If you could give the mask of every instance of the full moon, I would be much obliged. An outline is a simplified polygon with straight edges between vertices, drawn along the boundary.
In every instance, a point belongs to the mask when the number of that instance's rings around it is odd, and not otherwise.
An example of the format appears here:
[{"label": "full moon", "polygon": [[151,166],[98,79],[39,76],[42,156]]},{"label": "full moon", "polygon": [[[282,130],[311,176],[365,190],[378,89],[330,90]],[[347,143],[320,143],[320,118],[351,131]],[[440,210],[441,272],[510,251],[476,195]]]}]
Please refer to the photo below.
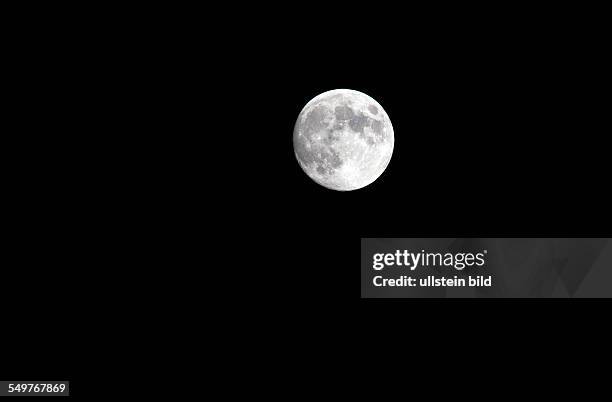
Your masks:
[{"label": "full moon", "polygon": [[347,89],[337,89],[320,94],[308,102],[299,115],[294,128],[293,141],[295,154],[302,169],[315,182],[327,188],[340,191],[348,191],[362,188],[374,182],[385,170],[391,158],[394,145],[394,134],[390,119],[380,104],[364,93]]}]

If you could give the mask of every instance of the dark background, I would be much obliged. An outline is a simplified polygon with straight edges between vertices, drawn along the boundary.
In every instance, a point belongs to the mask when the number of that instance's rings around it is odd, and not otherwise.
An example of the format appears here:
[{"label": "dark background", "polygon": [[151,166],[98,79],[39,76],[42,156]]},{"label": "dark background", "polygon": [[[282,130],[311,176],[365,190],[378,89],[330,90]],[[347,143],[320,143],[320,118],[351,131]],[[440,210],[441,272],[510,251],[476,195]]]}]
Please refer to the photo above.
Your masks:
[{"label": "dark background", "polygon": [[[508,390],[511,366],[526,369],[518,387],[541,377],[538,370],[564,371],[576,357],[586,366],[603,348],[604,322],[609,303],[593,300],[359,300],[359,251],[361,237],[610,237],[610,221],[603,89],[606,85],[602,48],[594,25],[580,39],[573,30],[543,27],[541,18],[528,25],[499,25],[497,19],[483,19],[487,27],[475,26],[459,18],[449,25],[448,20],[415,16],[395,24],[386,20],[387,12],[378,23],[379,30],[340,28],[337,37],[315,30],[308,30],[297,21],[254,45],[251,59],[259,62],[237,70],[253,85],[253,98],[262,105],[240,128],[250,139],[244,153],[257,161],[242,200],[235,203],[245,210],[239,227],[268,269],[263,278],[271,292],[257,293],[257,298],[264,298],[285,329],[276,339],[289,335],[288,344],[302,349],[295,357],[299,361],[316,360],[322,376],[334,384],[341,383],[339,371],[348,373],[346,387],[361,393],[371,389],[376,399],[386,392],[411,393],[402,387],[424,377],[436,383],[433,391],[459,377],[459,389],[473,389],[495,383]],[[395,154],[385,172],[374,183],[355,192],[334,192],[319,186],[303,173],[292,150],[293,127],[300,110],[314,96],[334,88],[350,88],[373,96],[388,112],[395,131]],[[385,380],[374,379],[374,371]]]},{"label": "dark background", "polygon": [[[539,44],[530,37],[487,39],[437,37],[433,33],[426,42],[375,48],[369,41],[329,51],[305,60],[282,59],[286,62],[263,80],[269,93],[268,103],[282,117],[265,130],[280,140],[265,145],[279,183],[273,194],[300,211],[300,221],[313,222],[325,217],[333,229],[355,236],[488,235],[512,236],[557,235],[589,236],[609,233],[606,136],[602,125],[603,99],[600,95],[602,65],[598,48],[589,49],[588,44],[573,45],[559,38],[562,45],[548,42]],[[315,185],[292,160],[291,135],[296,117],[304,105],[317,94],[336,88],[349,88],[367,93],[381,103],[391,118],[395,133],[395,149],[390,165],[379,179],[364,189],[347,193],[333,192]]]},{"label": "dark background", "polygon": [[[259,229],[272,234],[265,242],[287,251],[283,260],[302,266],[299,276],[304,296],[314,291],[341,298],[345,296],[347,271],[356,264],[360,237],[606,237],[610,235],[610,199],[606,183],[608,172],[603,90],[607,85],[604,60],[596,25],[583,32],[584,38],[562,29],[545,29],[535,23],[521,28],[503,25],[496,28],[493,21],[475,28],[425,20],[413,24],[389,25],[373,34],[366,30],[341,29],[338,38],[330,38],[318,30],[302,32],[299,22],[278,30],[256,43],[243,61],[257,60],[249,68],[236,70],[239,83],[248,83],[258,108],[242,122],[238,131],[248,133],[243,155],[256,167],[240,194],[253,194],[246,203],[239,201],[248,232],[257,238]],[[395,146],[392,160],[384,173],[372,184],[355,192],[335,192],[319,186],[303,173],[291,148],[294,123],[303,106],[316,95],[335,88],[348,88],[364,92],[378,101],[388,113],[394,127]],[[321,284],[319,275],[302,273],[325,271],[326,284]],[[243,176],[237,166],[235,178]]]},{"label": "dark background", "polygon": [[[257,165],[265,168],[265,185],[257,174],[245,193],[258,195],[245,203],[253,246],[274,257],[275,270],[264,279],[275,290],[269,297],[271,309],[281,315],[281,322],[301,334],[295,338],[306,356],[316,356],[327,366],[322,370],[337,383],[335,371],[357,366],[359,384],[382,384],[371,377],[373,371],[384,372],[385,386],[373,386],[377,398],[387,389],[409,383],[408,374],[427,368],[433,379],[447,383],[452,373],[464,379],[469,389],[517,365],[528,371],[524,378],[539,378],[538,368],[565,367],[563,358],[594,358],[602,346],[603,320],[610,303],[595,301],[498,300],[472,301],[359,300],[358,254],[360,237],[605,237],[610,235],[608,180],[603,88],[606,84],[602,49],[595,24],[578,37],[573,29],[544,28],[541,18],[529,25],[497,25],[498,19],[485,19],[487,27],[472,27],[459,17],[456,25],[419,15],[395,25],[381,17],[373,37],[367,29],[340,28],[336,39],[315,30],[282,41],[287,32],[281,29],[254,48],[259,62],[251,73],[264,113],[253,118],[263,129],[249,130],[252,121],[247,119],[245,131],[254,134],[253,144],[265,143],[256,157]],[[314,96],[334,88],[350,88],[373,96],[388,112],[396,134],[393,158],[382,176],[366,188],[350,192],[334,192],[317,185],[303,173],[293,155],[291,135],[300,109]],[[296,22],[290,33],[305,27]]]},{"label": "dark background", "polygon": [[[342,383],[335,374],[348,365],[365,374],[378,365],[368,359],[409,344],[434,348],[451,346],[453,352],[496,351],[496,357],[483,360],[483,366],[525,353],[527,341],[553,362],[560,358],[549,339],[558,339],[569,349],[568,329],[580,328],[591,340],[603,335],[604,307],[590,303],[502,303],[365,303],[359,300],[359,246],[361,237],[458,236],[609,236],[605,134],[602,126],[603,100],[602,52],[594,25],[579,40],[573,32],[521,26],[471,28],[467,21],[448,26],[439,16],[448,9],[424,16],[412,12],[394,21],[394,10],[351,8],[373,26],[330,23],[329,11],[314,18],[256,18],[240,8],[241,19],[196,13],[194,23],[184,23],[185,12],[155,20],[121,10],[92,28],[92,13],[79,16],[76,29],[40,14],[52,26],[37,24],[29,10],[11,42],[17,53],[13,81],[20,89],[11,104],[21,111],[8,147],[11,229],[2,294],[5,315],[3,364],[7,379],[72,379],[82,395],[96,393],[97,378],[138,376],[146,366],[162,377],[191,369],[186,365],[169,365],[162,361],[202,355],[198,347],[180,350],[180,344],[218,349],[218,343],[205,343],[206,336],[227,330],[239,363],[247,359],[254,366],[273,359],[276,348],[285,352],[277,367],[316,362],[318,382]],[[330,191],[311,181],[300,169],[292,149],[293,125],[302,107],[317,94],[334,88],[350,88],[370,95],[385,108],[395,128],[395,155],[382,176],[367,188],[347,193]],[[212,324],[207,308],[223,316],[224,325]],[[489,343],[470,345],[477,334]],[[221,27],[202,28],[218,17]]]}]

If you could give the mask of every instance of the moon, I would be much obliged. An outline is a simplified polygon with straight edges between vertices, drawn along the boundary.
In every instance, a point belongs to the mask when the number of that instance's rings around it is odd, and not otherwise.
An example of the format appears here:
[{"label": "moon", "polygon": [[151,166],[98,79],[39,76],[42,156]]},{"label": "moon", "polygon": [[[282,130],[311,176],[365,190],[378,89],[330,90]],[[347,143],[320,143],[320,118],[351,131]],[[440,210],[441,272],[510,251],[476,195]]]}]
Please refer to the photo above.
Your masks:
[{"label": "moon", "polygon": [[390,119],[381,105],[369,96],[361,92],[348,89],[337,89],[320,94],[307,103],[298,116],[294,129],[293,138],[294,151],[299,164],[305,173],[317,183],[329,189],[340,191],[348,191],[362,188],[374,182],[385,170],[392,156],[394,145],[394,132]]}]

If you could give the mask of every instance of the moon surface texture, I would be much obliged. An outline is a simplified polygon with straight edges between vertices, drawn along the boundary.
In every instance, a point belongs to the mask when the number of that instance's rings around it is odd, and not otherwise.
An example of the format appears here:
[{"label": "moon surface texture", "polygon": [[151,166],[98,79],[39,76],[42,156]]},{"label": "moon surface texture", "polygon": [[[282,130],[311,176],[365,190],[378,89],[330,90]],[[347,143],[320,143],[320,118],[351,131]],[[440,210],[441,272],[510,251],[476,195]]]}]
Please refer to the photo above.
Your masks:
[{"label": "moon surface texture", "polygon": [[293,138],[295,154],[300,165],[306,174],[317,183],[327,188],[340,191],[348,191],[362,188],[372,183],[383,173],[391,158],[394,145],[394,134],[390,119],[382,107],[373,99],[364,93],[347,89],[337,89],[320,94],[312,99],[302,110],[295,125]]}]

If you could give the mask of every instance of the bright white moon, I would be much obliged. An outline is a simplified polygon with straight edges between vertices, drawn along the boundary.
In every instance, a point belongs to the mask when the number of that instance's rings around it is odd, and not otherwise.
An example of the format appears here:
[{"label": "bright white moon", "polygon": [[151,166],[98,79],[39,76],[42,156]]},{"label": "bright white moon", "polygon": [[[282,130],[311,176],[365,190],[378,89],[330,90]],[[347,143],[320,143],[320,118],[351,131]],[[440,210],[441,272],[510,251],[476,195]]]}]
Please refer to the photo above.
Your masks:
[{"label": "bright white moon", "polygon": [[391,158],[394,145],[394,134],[390,119],[382,107],[373,99],[364,93],[347,89],[337,89],[320,94],[312,99],[303,109],[299,115],[294,128],[294,148],[298,162],[306,174],[317,183],[329,189],[344,191],[359,189],[371,184],[383,173]]}]

